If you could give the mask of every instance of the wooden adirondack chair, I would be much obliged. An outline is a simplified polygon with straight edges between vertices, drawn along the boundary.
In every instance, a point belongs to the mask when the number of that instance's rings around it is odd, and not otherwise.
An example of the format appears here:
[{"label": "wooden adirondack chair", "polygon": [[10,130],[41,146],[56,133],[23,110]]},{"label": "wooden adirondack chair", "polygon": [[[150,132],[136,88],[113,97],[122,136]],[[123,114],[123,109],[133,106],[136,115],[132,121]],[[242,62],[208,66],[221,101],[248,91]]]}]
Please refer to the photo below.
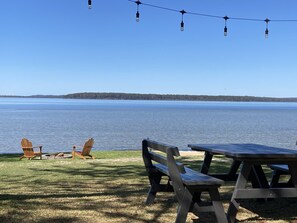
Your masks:
[{"label": "wooden adirondack chair", "polygon": [[[42,148],[41,144],[40,146],[34,146],[33,148],[32,142],[25,138],[23,138],[21,142],[21,144],[24,154],[21,158],[20,156],[20,160],[24,158],[27,158],[32,160],[33,159],[38,156],[39,156],[41,160],[42,158]],[[34,148],[39,148],[40,152],[34,152]]]},{"label": "wooden adirondack chair", "polygon": [[[77,156],[85,160],[87,156],[88,157],[92,157],[90,158],[95,159],[95,157],[90,154],[90,152],[93,147],[94,143],[94,139],[93,138],[89,138],[91,139],[88,139],[85,143],[83,147],[81,147],[74,145],[73,148],[72,155],[72,159],[74,159],[76,155]],[[76,148],[82,148],[82,151],[76,151]]]}]

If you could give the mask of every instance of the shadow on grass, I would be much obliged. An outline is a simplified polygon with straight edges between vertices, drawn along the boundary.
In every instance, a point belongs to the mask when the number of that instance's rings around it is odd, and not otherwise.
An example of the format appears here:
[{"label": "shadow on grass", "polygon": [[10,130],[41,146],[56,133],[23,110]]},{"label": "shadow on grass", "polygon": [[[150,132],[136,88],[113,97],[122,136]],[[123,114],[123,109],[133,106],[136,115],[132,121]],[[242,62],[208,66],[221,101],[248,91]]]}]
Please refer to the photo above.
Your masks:
[{"label": "shadow on grass", "polygon": [[[176,203],[167,201],[168,197],[172,197],[173,194],[166,197],[166,195],[157,199],[160,203],[150,211],[144,204],[148,188],[148,181],[144,167],[138,164],[113,164],[95,163],[91,162],[79,167],[73,166],[54,165],[50,170],[48,167],[31,167],[27,169],[32,172],[32,177],[29,181],[27,176],[21,176],[17,178],[11,178],[7,177],[5,180],[5,185],[17,185],[25,190],[20,189],[19,193],[5,193],[0,194],[0,201],[3,202],[15,212],[12,216],[8,214],[0,216],[0,222],[27,222],[24,213],[34,216],[34,209],[49,209],[54,212],[57,210],[77,213],[83,211],[93,211],[110,219],[114,219],[114,222],[165,222],[158,219],[165,213]],[[78,218],[71,216],[55,217],[41,218],[35,217],[39,220],[31,222],[79,222],[78,219],[84,220],[84,216]],[[146,211],[150,216],[145,215]]]},{"label": "shadow on grass", "polygon": [[0,154],[0,162],[4,162],[2,161],[9,162],[16,162],[16,160],[20,160],[19,159],[23,154],[24,153],[21,153],[17,154]]},{"label": "shadow on grass", "polygon": [[[57,217],[51,218],[53,217],[44,218],[44,217],[33,222],[40,223],[51,223],[49,222],[58,223],[68,223],[79,222],[79,218],[73,217],[66,217],[60,216],[62,217]],[[28,220],[29,216],[25,214],[24,214],[21,216],[16,217],[15,215],[7,214],[8,215],[4,215],[0,216],[0,222],[7,223],[13,223],[30,222]]]},{"label": "shadow on grass", "polygon": [[79,218],[71,217],[55,217],[53,218],[49,217],[47,218],[43,218],[37,221],[37,223],[47,223],[51,222],[56,223],[67,223],[78,222],[79,220]]},{"label": "shadow on grass", "polygon": [[57,165],[50,169],[28,168],[36,173],[40,172],[44,172],[44,174],[48,174],[48,172],[53,173],[63,174],[69,176],[77,177],[81,176],[87,178],[91,178],[94,180],[98,180],[102,181],[119,179],[122,177],[128,178],[126,177],[134,178],[146,176],[145,168],[136,164],[116,164],[110,163],[112,164],[94,163],[88,163],[88,166],[82,167],[74,167]]},{"label": "shadow on grass", "polygon": [[[27,170],[32,172],[32,176],[5,177],[5,187],[11,187],[11,191],[17,191],[17,187],[25,189],[19,189],[18,193],[2,192],[0,196],[1,205],[5,203],[4,208],[8,207],[12,210],[4,214],[0,215],[0,222],[25,222],[33,216],[36,209],[46,209],[54,212],[63,210],[66,216],[35,216],[36,220],[31,222],[45,223],[48,222],[81,222],[88,221],[80,213],[86,211],[91,211],[95,212],[95,216],[100,216],[104,219],[112,219],[116,222],[164,222],[164,214],[171,213],[171,219],[174,220],[177,203],[172,198],[174,193],[162,193],[158,194],[154,205],[145,207],[144,202],[149,188],[145,169],[142,163],[123,163],[114,161],[114,163],[94,162],[83,163],[83,161],[66,165],[53,163],[49,166],[37,167],[31,167]],[[277,219],[291,220],[296,218],[296,211],[297,199],[287,199],[280,202],[278,198],[264,203],[253,201],[242,201],[241,206],[248,209],[266,219],[278,220]],[[199,171],[202,162],[187,158],[183,160],[190,167]],[[207,215],[203,214],[196,220],[192,222],[215,222],[215,217],[211,214]],[[221,172],[228,171],[230,163],[224,162],[212,169],[213,172]],[[222,195],[224,203],[228,203],[231,197],[232,188],[228,188]],[[252,216],[248,221],[256,221],[261,219]]]},{"label": "shadow on grass", "polygon": [[296,211],[297,203],[297,199],[293,198],[281,198],[277,199],[274,199],[266,201],[246,200],[244,200],[240,201],[240,206],[249,210],[258,216],[245,219],[245,221],[254,221],[259,220],[264,218],[268,220],[284,220],[292,222],[293,220],[297,220],[297,209]]}]

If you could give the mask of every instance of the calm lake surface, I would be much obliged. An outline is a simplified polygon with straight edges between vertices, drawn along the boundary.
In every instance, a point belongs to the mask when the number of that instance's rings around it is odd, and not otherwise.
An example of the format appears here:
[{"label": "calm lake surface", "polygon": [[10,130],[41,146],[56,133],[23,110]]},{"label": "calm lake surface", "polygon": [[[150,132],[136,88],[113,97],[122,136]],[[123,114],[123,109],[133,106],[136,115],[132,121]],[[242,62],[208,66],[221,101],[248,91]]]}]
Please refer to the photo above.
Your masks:
[{"label": "calm lake surface", "polygon": [[73,144],[83,145],[86,139],[92,137],[96,140],[94,150],[115,150],[140,149],[142,139],[147,138],[179,146],[182,149],[186,149],[188,143],[254,143],[265,144],[279,147],[296,148],[295,144],[297,139],[297,103],[266,103],[244,102],[198,102],[176,101],[131,101],[109,100],[41,99],[15,98],[0,98],[0,153],[21,153],[20,141],[24,137],[30,139],[35,146],[40,144],[44,146],[43,152],[71,152]]}]

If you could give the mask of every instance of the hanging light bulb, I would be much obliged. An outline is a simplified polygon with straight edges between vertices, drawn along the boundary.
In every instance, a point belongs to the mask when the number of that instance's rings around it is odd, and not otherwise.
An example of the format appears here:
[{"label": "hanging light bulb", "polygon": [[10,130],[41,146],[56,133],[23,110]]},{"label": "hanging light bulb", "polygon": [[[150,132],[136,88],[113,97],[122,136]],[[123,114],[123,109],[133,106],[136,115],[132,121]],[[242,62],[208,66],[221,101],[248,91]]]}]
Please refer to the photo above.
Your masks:
[{"label": "hanging light bulb", "polygon": [[269,32],[268,28],[268,24],[270,21],[267,17],[264,21],[266,22],[266,27],[265,34],[265,38],[268,38]]},{"label": "hanging light bulb", "polygon": [[185,22],[181,21],[180,28],[181,31],[184,31],[184,23]]},{"label": "hanging light bulb", "polygon": [[182,18],[180,26],[180,30],[183,31],[184,31],[184,27],[183,16],[186,12],[185,10],[181,10],[180,13],[182,14]]},{"label": "hanging light bulb", "polygon": [[138,0],[135,2],[137,4],[137,8],[136,17],[136,22],[139,22],[140,18],[139,7],[139,5],[142,3]]},{"label": "hanging light bulb", "polygon": [[227,21],[229,18],[230,17],[226,16],[224,17],[223,17],[225,21],[224,34],[224,36],[227,36],[228,33],[226,32],[228,32],[227,25],[226,26],[227,22]]},{"label": "hanging light bulb", "polygon": [[88,8],[91,9],[92,9],[92,0],[88,0]]}]

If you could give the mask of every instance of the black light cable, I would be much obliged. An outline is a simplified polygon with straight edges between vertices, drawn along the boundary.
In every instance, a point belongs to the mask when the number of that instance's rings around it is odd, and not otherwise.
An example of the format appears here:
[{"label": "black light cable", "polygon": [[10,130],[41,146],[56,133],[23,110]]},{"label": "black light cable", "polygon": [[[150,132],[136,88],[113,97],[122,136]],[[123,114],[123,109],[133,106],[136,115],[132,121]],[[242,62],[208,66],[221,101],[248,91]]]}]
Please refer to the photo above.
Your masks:
[{"label": "black light cable", "polygon": [[[133,2],[137,4],[136,20],[138,23],[140,15],[139,10],[139,5],[141,4],[150,7],[173,12],[180,13],[182,14],[182,20],[180,26],[181,31],[184,31],[184,26],[183,15],[186,13],[192,15],[205,17],[221,19],[223,18],[225,20],[224,35],[224,36],[228,36],[227,20],[237,20],[246,21],[263,22],[263,19],[252,18],[236,17],[232,17],[224,16],[224,17],[217,15],[199,13],[182,10],[178,10],[170,8],[145,3],[141,2],[138,0],[137,1],[133,0],[129,0],[127,1]],[[297,22],[297,19],[276,19],[274,20],[266,18],[264,21],[266,22],[265,37],[268,38],[269,31],[268,28],[268,23],[271,22]],[[91,1],[92,0],[89,0],[89,6]]]}]

